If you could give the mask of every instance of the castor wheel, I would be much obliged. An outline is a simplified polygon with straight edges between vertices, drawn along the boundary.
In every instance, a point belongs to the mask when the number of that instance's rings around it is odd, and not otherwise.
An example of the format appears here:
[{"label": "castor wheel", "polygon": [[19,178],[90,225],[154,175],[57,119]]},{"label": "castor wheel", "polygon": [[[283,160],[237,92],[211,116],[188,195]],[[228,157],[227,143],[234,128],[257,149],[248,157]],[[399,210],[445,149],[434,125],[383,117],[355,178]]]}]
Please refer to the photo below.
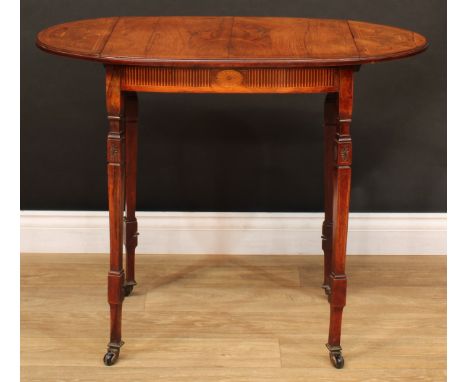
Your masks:
[{"label": "castor wheel", "polygon": [[332,363],[335,368],[340,369],[344,367],[344,359],[342,353],[342,349],[340,345],[331,345],[327,344],[326,346],[329,351],[329,355],[331,363]]},{"label": "castor wheel", "polygon": [[329,285],[325,284],[324,283],[321,287],[324,291],[325,295],[328,296],[331,294],[331,289]]},{"label": "castor wheel", "polygon": [[124,285],[124,293],[125,297],[129,296],[132,293],[134,285],[132,284],[126,284],[128,285]]},{"label": "castor wheel", "polygon": [[118,360],[119,354],[119,349],[110,348],[104,356],[103,361],[106,366],[110,366],[114,364]]},{"label": "castor wheel", "polygon": [[330,360],[334,367],[338,369],[340,369],[344,367],[344,359],[341,353],[342,352],[330,352],[329,357],[330,355]]}]

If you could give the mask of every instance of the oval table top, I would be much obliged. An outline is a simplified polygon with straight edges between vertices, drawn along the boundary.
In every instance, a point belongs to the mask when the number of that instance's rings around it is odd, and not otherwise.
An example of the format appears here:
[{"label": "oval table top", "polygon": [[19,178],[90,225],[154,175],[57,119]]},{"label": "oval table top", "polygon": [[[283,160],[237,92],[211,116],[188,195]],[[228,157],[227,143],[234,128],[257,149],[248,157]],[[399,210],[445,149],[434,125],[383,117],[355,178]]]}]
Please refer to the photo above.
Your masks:
[{"label": "oval table top", "polygon": [[406,57],[422,52],[428,47],[427,40],[420,34],[404,29],[358,21],[326,19],[260,17],[210,17],[168,16],[162,17],[117,17],[82,20],[56,25],[41,31],[37,36],[36,45],[47,52],[111,64],[162,66],[241,66],[245,67],[274,66],[288,67],[299,66],[337,66],[356,65]]}]

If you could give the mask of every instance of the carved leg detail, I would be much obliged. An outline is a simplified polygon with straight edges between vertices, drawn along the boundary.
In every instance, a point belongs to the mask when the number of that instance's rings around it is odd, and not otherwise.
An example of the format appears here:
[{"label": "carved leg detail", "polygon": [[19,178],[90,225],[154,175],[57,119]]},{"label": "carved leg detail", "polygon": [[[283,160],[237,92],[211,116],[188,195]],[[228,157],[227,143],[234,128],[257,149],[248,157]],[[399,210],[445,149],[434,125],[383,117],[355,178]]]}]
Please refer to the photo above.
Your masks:
[{"label": "carved leg detail", "polygon": [[341,352],[341,330],[343,309],[346,303],[347,278],[345,272],[346,249],[348,225],[349,205],[351,178],[352,146],[350,132],[350,126],[352,114],[353,88],[353,70],[343,68],[340,72],[340,89],[335,104],[337,119],[333,153],[332,189],[333,195],[331,203],[333,224],[332,229],[330,272],[328,280],[330,289],[329,299],[330,307],[330,320],[329,335],[327,347],[330,352],[330,358],[335,368],[342,368],[344,364],[344,359]]},{"label": "carved leg detail", "polygon": [[123,219],[125,191],[125,125],[122,117],[123,105],[123,99],[120,89],[120,68],[109,66],[106,70],[106,101],[109,124],[107,143],[108,196],[109,208],[110,246],[110,269],[108,275],[108,300],[110,307],[110,341],[107,352],[104,357],[104,363],[110,366],[117,361],[122,344],[121,335],[122,305],[124,298],[123,292],[125,276],[123,268]]},{"label": "carved leg detail", "polygon": [[138,101],[137,94],[133,92],[125,94],[125,113],[126,135],[126,195],[125,228],[126,270],[126,277],[124,290],[126,296],[130,295],[136,283],[135,276],[135,249],[138,243],[138,223],[135,215],[136,205],[136,185],[137,163],[137,129]]}]

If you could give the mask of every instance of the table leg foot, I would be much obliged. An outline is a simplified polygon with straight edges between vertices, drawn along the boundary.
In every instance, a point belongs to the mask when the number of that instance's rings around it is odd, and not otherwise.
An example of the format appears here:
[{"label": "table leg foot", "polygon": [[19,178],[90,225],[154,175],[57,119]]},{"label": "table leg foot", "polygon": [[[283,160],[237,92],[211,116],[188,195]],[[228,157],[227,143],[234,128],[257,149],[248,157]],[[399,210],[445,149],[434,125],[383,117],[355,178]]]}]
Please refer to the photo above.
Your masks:
[{"label": "table leg foot", "polygon": [[330,360],[332,364],[335,368],[340,369],[344,367],[344,358],[342,354],[342,350],[341,346],[333,346],[326,344],[328,345],[326,345],[329,351],[329,354]]},{"label": "table leg foot", "polygon": [[124,296],[126,297],[130,296],[132,292],[134,287],[136,284],[136,282],[125,282],[124,287],[123,285]]},{"label": "table leg foot", "polygon": [[327,284],[323,284],[321,287],[324,291],[327,296],[329,296],[331,293],[331,289],[329,285]]},{"label": "table leg foot", "polygon": [[103,358],[103,361],[106,366],[110,366],[114,365],[117,361],[119,357],[120,351],[120,349],[123,344],[123,342],[119,343],[121,344],[115,344],[111,343],[108,345],[108,349],[106,353]]}]

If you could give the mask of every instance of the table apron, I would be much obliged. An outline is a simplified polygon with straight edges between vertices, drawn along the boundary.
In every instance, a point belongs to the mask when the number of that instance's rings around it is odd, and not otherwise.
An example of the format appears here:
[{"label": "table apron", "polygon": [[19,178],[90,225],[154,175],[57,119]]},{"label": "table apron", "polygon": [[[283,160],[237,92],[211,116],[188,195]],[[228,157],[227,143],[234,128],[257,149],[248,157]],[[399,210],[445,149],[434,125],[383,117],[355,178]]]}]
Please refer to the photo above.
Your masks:
[{"label": "table apron", "polygon": [[121,90],[143,92],[182,93],[289,93],[326,93],[339,91],[339,69],[335,68],[222,68],[186,68],[142,66],[123,66],[121,76]]}]

